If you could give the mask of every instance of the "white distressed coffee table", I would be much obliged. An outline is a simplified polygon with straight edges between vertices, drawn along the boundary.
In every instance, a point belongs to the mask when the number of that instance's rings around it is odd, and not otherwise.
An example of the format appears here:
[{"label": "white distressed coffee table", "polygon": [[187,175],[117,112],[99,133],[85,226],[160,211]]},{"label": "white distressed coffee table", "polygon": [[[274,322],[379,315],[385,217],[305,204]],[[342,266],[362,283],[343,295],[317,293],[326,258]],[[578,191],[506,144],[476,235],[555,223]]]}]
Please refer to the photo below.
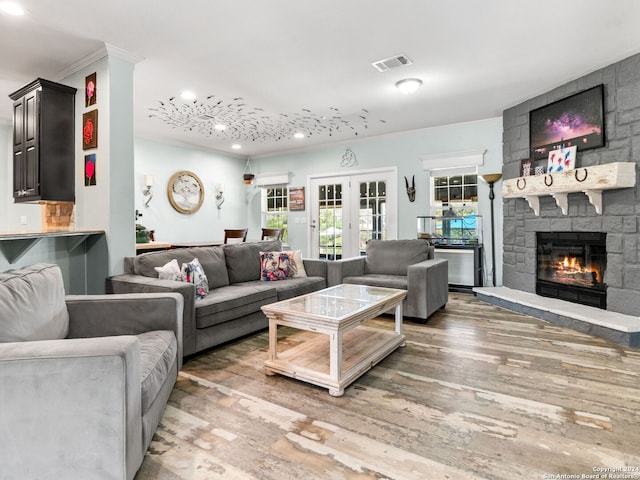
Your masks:
[{"label": "white distressed coffee table", "polygon": [[[400,346],[405,346],[405,337],[402,332],[402,302],[408,292],[404,290],[349,284],[344,284],[261,307],[269,320],[269,355],[265,363],[265,371],[267,375],[281,374],[327,388],[332,396],[342,396],[347,386]],[[279,325],[319,333],[301,343],[279,352],[277,330]],[[381,329],[361,324],[391,310],[395,310],[395,329]]]}]

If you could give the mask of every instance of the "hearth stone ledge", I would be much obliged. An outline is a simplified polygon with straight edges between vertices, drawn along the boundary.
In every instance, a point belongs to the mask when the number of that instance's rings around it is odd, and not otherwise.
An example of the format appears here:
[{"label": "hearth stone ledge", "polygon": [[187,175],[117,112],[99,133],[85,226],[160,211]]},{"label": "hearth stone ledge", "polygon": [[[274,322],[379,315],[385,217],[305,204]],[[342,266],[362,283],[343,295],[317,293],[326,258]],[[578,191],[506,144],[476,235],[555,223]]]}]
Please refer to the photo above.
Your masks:
[{"label": "hearth stone ledge", "polygon": [[584,333],[602,338],[625,346],[640,347],[640,317],[623,314],[542,296],[505,287],[476,287],[472,289],[479,300],[510,310],[532,316],[558,326],[569,328]]}]

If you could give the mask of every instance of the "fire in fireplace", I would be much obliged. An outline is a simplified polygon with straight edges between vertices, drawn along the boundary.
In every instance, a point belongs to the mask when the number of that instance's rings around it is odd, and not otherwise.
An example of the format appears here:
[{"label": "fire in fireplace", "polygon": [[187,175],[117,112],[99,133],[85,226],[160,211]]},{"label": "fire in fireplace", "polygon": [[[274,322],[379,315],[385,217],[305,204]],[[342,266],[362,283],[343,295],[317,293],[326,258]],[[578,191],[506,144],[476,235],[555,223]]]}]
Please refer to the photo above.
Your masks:
[{"label": "fire in fireplace", "polygon": [[575,285],[586,287],[597,287],[600,282],[601,274],[598,267],[583,267],[578,258],[574,257],[565,256],[563,260],[549,266],[551,268],[543,268],[542,273],[546,277],[542,279],[564,284]]},{"label": "fire in fireplace", "polygon": [[537,268],[536,293],[543,296],[551,297],[606,309],[606,286],[603,281],[606,267],[606,233],[594,232],[537,232]]}]

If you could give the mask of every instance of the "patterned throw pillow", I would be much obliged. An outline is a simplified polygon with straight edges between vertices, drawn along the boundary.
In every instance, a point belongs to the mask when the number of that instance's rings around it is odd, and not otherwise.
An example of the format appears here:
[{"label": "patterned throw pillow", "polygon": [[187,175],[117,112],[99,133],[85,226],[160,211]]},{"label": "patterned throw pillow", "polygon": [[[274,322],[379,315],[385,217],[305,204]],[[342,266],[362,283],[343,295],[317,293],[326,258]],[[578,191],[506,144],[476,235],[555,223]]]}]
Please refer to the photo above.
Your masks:
[{"label": "patterned throw pillow", "polygon": [[208,280],[200,263],[196,257],[191,262],[182,264],[182,280],[186,282],[194,284],[196,292],[195,294],[196,298],[201,299],[205,297],[209,293]]},{"label": "patterned throw pillow", "polygon": [[287,252],[260,252],[261,264],[261,281],[269,281],[286,280],[286,279],[294,276],[296,271],[293,256],[289,256]]},{"label": "patterned throw pillow", "polygon": [[307,275],[301,255],[301,250],[297,250],[293,251],[289,251],[285,252],[290,258],[295,269],[294,277],[307,277]]},{"label": "patterned throw pillow", "polygon": [[158,278],[160,279],[167,280],[182,281],[182,273],[180,268],[176,259],[175,258],[161,267],[153,267],[158,273]]}]

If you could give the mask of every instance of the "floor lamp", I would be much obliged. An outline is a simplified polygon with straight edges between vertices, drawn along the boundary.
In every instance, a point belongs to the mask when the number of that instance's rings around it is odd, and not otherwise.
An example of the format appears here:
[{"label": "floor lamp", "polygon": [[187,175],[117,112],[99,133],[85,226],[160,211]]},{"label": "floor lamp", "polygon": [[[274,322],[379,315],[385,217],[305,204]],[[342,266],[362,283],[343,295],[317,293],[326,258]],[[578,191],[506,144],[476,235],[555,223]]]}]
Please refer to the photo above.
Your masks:
[{"label": "floor lamp", "polygon": [[489,186],[490,212],[491,210],[491,249],[492,271],[492,278],[493,282],[491,286],[496,287],[495,255],[495,250],[494,227],[494,209],[493,204],[495,196],[494,191],[494,184],[502,178],[502,174],[498,173],[493,174],[487,174],[480,176]]}]

